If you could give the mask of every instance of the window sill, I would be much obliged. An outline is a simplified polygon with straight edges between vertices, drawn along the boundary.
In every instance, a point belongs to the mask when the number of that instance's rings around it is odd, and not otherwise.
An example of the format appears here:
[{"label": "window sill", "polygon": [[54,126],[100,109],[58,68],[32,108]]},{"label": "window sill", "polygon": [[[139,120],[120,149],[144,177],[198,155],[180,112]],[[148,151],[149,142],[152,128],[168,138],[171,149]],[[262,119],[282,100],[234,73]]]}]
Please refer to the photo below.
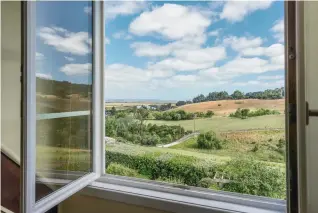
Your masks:
[{"label": "window sill", "polygon": [[176,188],[174,185],[162,183],[159,184],[152,181],[137,180],[133,178],[120,177],[111,175],[105,175],[80,192],[85,195],[122,202],[130,204],[148,207],[170,212],[183,213],[193,212],[204,213],[206,212],[219,213],[279,213],[286,212],[286,202],[282,200],[246,195],[235,193],[222,192],[195,188],[196,187],[180,188]]}]

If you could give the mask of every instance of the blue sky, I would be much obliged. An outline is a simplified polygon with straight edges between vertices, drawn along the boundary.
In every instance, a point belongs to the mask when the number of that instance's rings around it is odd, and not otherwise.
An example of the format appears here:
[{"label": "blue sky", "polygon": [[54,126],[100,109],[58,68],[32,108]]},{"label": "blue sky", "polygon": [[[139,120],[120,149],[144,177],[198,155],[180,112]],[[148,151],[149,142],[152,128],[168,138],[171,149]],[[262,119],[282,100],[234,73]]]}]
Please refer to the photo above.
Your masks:
[{"label": "blue sky", "polygon": [[[256,91],[284,86],[284,60],[283,23],[284,3],[280,1],[224,1],[220,2],[206,1],[202,2],[196,1],[191,2],[174,1],[170,2],[156,1],[119,1],[115,2],[105,2],[105,34],[106,52],[105,61],[106,89],[106,99],[147,99],[178,100],[191,99],[198,94],[224,90],[232,93],[236,88],[245,92]],[[38,2],[37,19],[37,75],[44,78],[82,83],[91,83],[91,5],[87,2]]]}]

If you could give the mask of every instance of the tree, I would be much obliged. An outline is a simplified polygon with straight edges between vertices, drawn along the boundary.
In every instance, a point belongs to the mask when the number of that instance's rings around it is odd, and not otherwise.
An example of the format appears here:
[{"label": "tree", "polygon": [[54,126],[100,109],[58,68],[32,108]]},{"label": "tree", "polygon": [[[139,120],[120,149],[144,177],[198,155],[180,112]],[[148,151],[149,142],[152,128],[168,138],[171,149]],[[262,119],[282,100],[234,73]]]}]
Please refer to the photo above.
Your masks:
[{"label": "tree", "polygon": [[235,90],[231,96],[232,96],[232,98],[237,100],[240,99],[244,99],[245,97],[244,93],[238,90]]},{"label": "tree", "polygon": [[202,94],[200,94],[200,95],[194,98],[193,99],[193,103],[205,102],[204,101],[206,100],[204,95]]},{"label": "tree", "polygon": [[210,131],[209,132],[203,133],[201,133],[198,137],[197,141],[198,145],[199,148],[204,149],[220,149],[222,148],[220,140],[217,137],[215,133],[216,132]]},{"label": "tree", "polygon": [[140,126],[139,130],[140,136],[142,133],[142,128],[144,120],[147,119],[148,115],[149,115],[149,111],[146,109],[142,107],[138,109],[136,109],[135,118],[136,116],[136,120],[137,118],[140,122]]},{"label": "tree", "polygon": [[111,115],[115,115],[116,113],[116,108],[114,106],[112,107],[110,113],[111,111]]},{"label": "tree", "polygon": [[179,106],[186,105],[186,102],[184,101],[178,101],[176,104],[176,106]]}]

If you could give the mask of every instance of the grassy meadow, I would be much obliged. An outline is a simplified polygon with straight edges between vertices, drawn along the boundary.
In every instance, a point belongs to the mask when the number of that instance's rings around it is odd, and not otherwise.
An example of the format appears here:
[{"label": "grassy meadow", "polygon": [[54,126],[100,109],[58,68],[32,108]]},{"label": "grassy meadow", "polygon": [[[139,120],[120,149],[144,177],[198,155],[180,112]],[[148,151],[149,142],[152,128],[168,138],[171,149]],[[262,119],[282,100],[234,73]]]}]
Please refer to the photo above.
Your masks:
[{"label": "grassy meadow", "polygon": [[145,122],[160,125],[179,125],[183,127],[187,130],[198,131],[207,131],[212,130],[216,132],[231,131],[251,130],[260,129],[284,129],[285,125],[285,115],[268,115],[266,116],[254,117],[246,119],[239,119],[221,116],[213,116],[212,118],[189,120],[175,121],[149,120]]}]

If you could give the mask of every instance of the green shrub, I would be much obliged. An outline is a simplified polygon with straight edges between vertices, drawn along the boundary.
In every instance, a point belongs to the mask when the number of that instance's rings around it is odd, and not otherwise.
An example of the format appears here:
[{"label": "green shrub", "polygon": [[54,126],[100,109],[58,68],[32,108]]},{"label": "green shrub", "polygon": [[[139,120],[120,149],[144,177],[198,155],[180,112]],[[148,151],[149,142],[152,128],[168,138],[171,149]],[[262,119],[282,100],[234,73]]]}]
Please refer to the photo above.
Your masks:
[{"label": "green shrub", "polygon": [[258,144],[256,144],[251,151],[253,152],[257,152],[259,149],[259,148]]},{"label": "green shrub", "polygon": [[235,104],[243,104],[245,102],[243,101],[235,101]]},{"label": "green shrub", "polygon": [[107,167],[113,163],[123,164],[130,168],[137,170],[139,174],[145,175],[146,176],[153,180],[160,178],[172,179],[176,179],[184,184],[194,186],[198,186],[199,182],[202,178],[206,177],[215,172],[216,166],[211,164],[209,167],[201,165],[197,163],[197,159],[193,157],[177,155],[167,154],[162,155],[150,154],[134,155],[118,152],[111,151],[107,151],[106,157],[106,161]]},{"label": "green shrub", "polygon": [[229,162],[223,166],[223,174],[232,181],[230,183],[224,184],[223,189],[227,191],[236,192],[247,194],[263,196],[277,198],[285,198],[286,189],[285,174],[285,170],[267,165],[261,162],[250,159],[237,159]]},{"label": "green shrub", "polygon": [[217,138],[216,134],[212,131],[208,131],[210,132],[202,133],[198,136],[197,143],[199,148],[204,149],[220,149],[222,148],[221,141]]},{"label": "green shrub", "polygon": [[[223,175],[225,179],[228,179],[232,182],[223,184],[222,189],[227,191],[284,199],[286,191],[285,175],[285,171],[280,168],[270,166],[264,163],[250,159],[240,159],[232,160],[224,164],[207,164],[194,157],[184,156],[172,154],[161,154],[156,153],[148,154],[131,154],[118,151],[112,151],[108,150],[106,156],[107,171],[115,169],[109,169],[110,166],[115,163],[124,165],[141,175],[146,176],[153,180],[160,180],[180,184],[184,184],[192,186],[199,186],[208,188],[219,189],[212,179],[217,171]],[[137,175],[133,171],[130,175]]]},{"label": "green shrub", "polygon": [[250,111],[250,109],[242,109],[238,108],[235,112],[230,114],[229,117],[233,117],[238,118],[245,119],[249,117],[253,117],[267,115],[275,115],[280,114],[277,110],[273,110],[265,109],[261,108],[254,111]]},{"label": "green shrub", "polygon": [[133,177],[138,177],[138,172],[134,170],[120,164],[116,163],[110,163],[106,170],[107,175],[108,174],[118,175],[122,176]]},{"label": "green shrub", "polygon": [[202,179],[201,179],[199,183],[199,186],[204,188],[208,188],[215,183],[212,178],[207,177]]}]

